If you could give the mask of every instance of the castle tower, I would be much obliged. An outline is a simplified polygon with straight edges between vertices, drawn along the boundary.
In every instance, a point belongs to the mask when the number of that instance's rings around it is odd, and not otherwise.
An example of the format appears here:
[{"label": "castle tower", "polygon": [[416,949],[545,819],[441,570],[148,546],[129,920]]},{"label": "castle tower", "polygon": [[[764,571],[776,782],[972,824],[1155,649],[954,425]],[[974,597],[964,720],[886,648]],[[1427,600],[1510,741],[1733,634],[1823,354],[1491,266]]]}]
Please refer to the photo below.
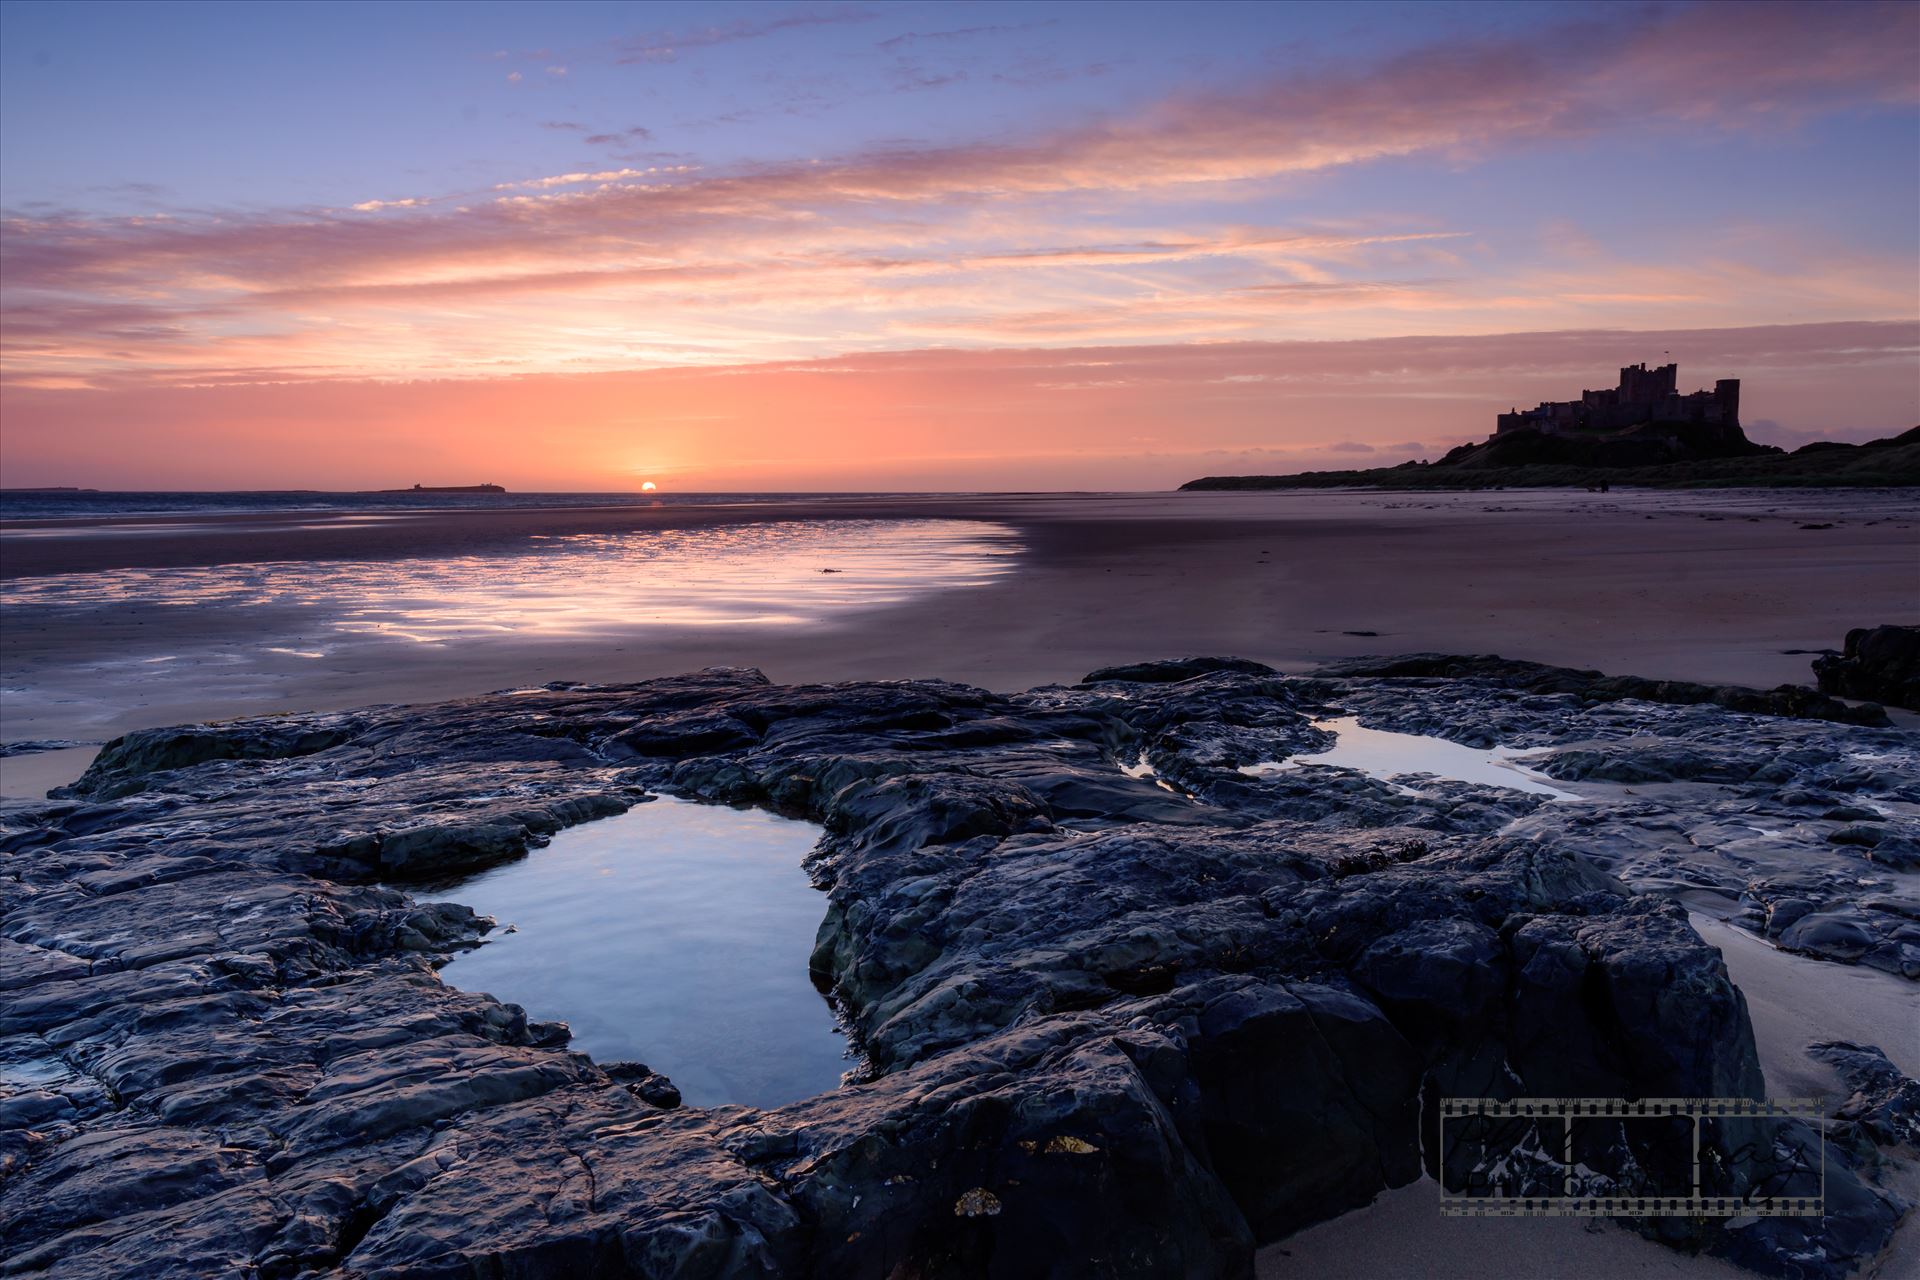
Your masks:
[{"label": "castle tower", "polygon": [[1666,397],[1677,393],[1677,362],[1651,369],[1643,363],[1620,369],[1619,399],[1622,404],[1656,404]]},{"label": "castle tower", "polygon": [[1730,425],[1738,425],[1738,415],[1740,396],[1740,379],[1718,379],[1715,384],[1714,395],[1721,407],[1721,421]]}]

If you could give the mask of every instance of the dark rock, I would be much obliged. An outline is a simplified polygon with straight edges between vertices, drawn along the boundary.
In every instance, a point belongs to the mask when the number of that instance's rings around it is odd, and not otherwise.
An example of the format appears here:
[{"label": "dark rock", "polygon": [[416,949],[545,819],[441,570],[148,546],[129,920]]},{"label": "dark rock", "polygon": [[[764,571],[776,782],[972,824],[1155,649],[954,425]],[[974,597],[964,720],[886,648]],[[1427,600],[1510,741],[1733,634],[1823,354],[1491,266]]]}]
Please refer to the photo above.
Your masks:
[{"label": "dark rock", "polygon": [[[1376,1006],[1351,994],[1315,984],[1277,985],[1235,981],[1201,1005],[1189,1044],[1207,1150],[1215,1168],[1259,1238],[1270,1238],[1369,1202],[1381,1189],[1411,1182],[1419,1175],[1418,1110],[1419,1056]],[[1274,1157],[1288,1148],[1320,1152],[1313,1164]]]},{"label": "dark rock", "polygon": [[1910,871],[1920,866],[1920,840],[1908,835],[1886,834],[1869,848],[1868,857],[1871,862],[1887,866],[1897,870]]},{"label": "dark rock", "polygon": [[[1659,888],[1718,889],[1673,850],[1760,844],[1846,795],[1889,806],[1879,850],[1910,839],[1911,745],[1895,731],[1839,726],[1818,702],[1475,659],[1425,657],[1292,678],[1231,658],[1143,664],[1012,697],[940,682],[784,687],[738,669],[624,686],[557,685],[511,696],[132,735],[111,746],[65,800],[0,817],[0,1065],[33,1084],[8,1098],[0,1141],[0,1248],[10,1269],[75,1276],[605,1274],[1246,1275],[1255,1246],[1419,1177],[1424,1103],[1454,1096],[1756,1096],[1761,1084],[1745,1008],[1721,962]],[[808,816],[828,831],[807,865],[829,892],[811,970],[836,998],[872,1070],[866,1082],[773,1110],[689,1108],[660,1073],[568,1052],[566,1025],[439,982],[432,965],[486,930],[445,879],[526,852],[567,826],[620,811],[658,791]],[[1599,808],[1427,777],[1406,786],[1319,765],[1252,777],[1241,768],[1324,748],[1329,713],[1459,741],[1537,746],[1556,777],[1659,779],[1676,793]],[[1861,893],[1862,848],[1782,836],[1799,860],[1725,889],[1785,945],[1900,971],[1915,921]],[[1831,1170],[1835,1225],[1723,1237],[1708,1223],[1685,1241],[1761,1259],[1858,1256],[1891,1230],[1893,1203],[1843,1164]],[[382,880],[428,885],[456,901],[422,901]],[[1630,896],[1609,866],[1654,892]]]},{"label": "dark rock", "polygon": [[1816,913],[1802,916],[1779,934],[1779,944],[1788,949],[1817,954],[1829,959],[1850,962],[1860,959],[1874,944],[1873,934],[1849,913]]},{"label": "dark rock", "polygon": [[1804,1122],[1767,1127],[1728,1123],[1727,1127],[1748,1130],[1757,1142],[1764,1141],[1772,1159],[1765,1185],[1752,1188],[1773,1195],[1824,1194],[1824,1213],[1816,1230],[1807,1219],[1763,1215],[1750,1224],[1737,1225],[1712,1242],[1713,1251],[1768,1275],[1846,1277],[1880,1254],[1895,1223],[1914,1206],[1908,1201],[1875,1185],[1889,1152],[1911,1158],[1920,1142],[1920,1083],[1901,1073],[1877,1047],[1841,1042],[1818,1042],[1809,1047],[1809,1056],[1833,1066],[1849,1093],[1834,1112],[1825,1137]]},{"label": "dark rock", "polygon": [[98,745],[98,741],[67,740],[63,739],[41,740],[21,740],[0,743],[0,759],[20,755],[35,754],[94,745]]},{"label": "dark rock", "polygon": [[73,794],[111,798],[128,793],[137,778],[215,760],[276,760],[315,754],[348,740],[361,723],[350,716],[311,717],[279,724],[261,721],[138,731],[110,741],[99,753],[81,780],[65,790]]},{"label": "dark rock", "polygon": [[1812,663],[1821,692],[1843,697],[1867,699],[1912,710],[1920,710],[1920,626],[1883,625],[1870,628],[1858,628],[1848,631],[1841,654],[1818,657]]},{"label": "dark rock", "polygon": [[1871,1143],[1880,1148],[1920,1148],[1920,1083],[1898,1070],[1878,1047],[1837,1041],[1812,1044],[1809,1055],[1836,1068],[1850,1094],[1834,1114],[1837,1120],[1859,1128]]},{"label": "dark rock", "polygon": [[1768,936],[1776,938],[1788,928],[1815,910],[1815,903],[1803,898],[1781,898],[1769,902],[1765,915],[1765,930]]},{"label": "dark rock", "polygon": [[678,1107],[682,1101],[681,1094],[668,1078],[639,1063],[612,1062],[600,1064],[610,1078],[619,1082],[633,1095],[655,1106],[667,1109]]},{"label": "dark rock", "polygon": [[1219,657],[1191,657],[1102,668],[1088,674],[1083,683],[1094,684],[1107,682],[1152,683],[1170,683],[1218,672],[1259,675],[1274,675],[1273,669],[1262,664],[1243,659]]}]

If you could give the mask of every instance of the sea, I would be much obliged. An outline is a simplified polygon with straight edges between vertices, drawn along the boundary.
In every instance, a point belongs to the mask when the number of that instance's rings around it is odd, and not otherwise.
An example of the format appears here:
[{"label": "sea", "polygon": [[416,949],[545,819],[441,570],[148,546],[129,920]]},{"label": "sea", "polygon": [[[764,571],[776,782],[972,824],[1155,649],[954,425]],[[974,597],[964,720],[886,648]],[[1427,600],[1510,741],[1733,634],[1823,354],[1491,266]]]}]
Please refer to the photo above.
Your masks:
[{"label": "sea", "polygon": [[884,493],[671,493],[630,491],[469,493],[447,492],[338,492],[299,490],[198,492],[190,491],[113,491],[82,489],[0,489],[0,521],[185,514],[255,514],[285,512],[356,512],[626,506],[679,506],[908,496]]}]

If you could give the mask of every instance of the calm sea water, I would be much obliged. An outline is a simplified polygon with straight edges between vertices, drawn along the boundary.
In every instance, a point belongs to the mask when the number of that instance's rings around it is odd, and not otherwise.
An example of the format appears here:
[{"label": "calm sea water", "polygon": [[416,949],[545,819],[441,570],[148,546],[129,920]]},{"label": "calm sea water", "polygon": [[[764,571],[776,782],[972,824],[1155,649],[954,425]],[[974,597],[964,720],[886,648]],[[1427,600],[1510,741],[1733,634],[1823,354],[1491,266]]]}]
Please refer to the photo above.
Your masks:
[{"label": "calm sea water", "polygon": [[[986,586],[1011,570],[1022,551],[1016,531],[987,521],[767,520],[704,528],[605,534],[529,535],[518,544],[483,553],[397,559],[246,563],[168,568],[127,568],[0,580],[0,739],[94,739],[144,725],[355,704],[369,700],[367,680],[399,665],[430,678],[435,694],[410,686],[408,696],[442,696],[583,673],[575,657],[605,673],[610,654],[670,631],[769,629],[812,626],[938,592]],[[63,526],[18,526],[8,537],[37,537]],[[328,516],[348,526],[405,516]]]},{"label": "calm sea water", "polygon": [[662,798],[620,815],[568,829],[525,858],[434,893],[494,917],[500,926],[484,945],[449,962],[440,973],[448,984],[519,1004],[535,1019],[564,1019],[575,1033],[571,1046],[604,1061],[639,1061],[671,1077],[689,1104],[776,1106],[836,1088],[855,1063],[827,1001],[811,984],[807,965],[827,903],[800,866],[822,832],[814,825],[768,814]]},{"label": "calm sea water", "polygon": [[628,631],[640,625],[804,624],[845,609],[877,607],[935,590],[983,584],[1008,571],[1020,548],[1013,530],[987,522],[854,520],[823,522],[772,520],[701,529],[528,536],[519,547],[474,554],[382,560],[271,561],[171,568],[121,568],[0,581],[0,606],[10,610],[149,610],[158,623],[171,614],[281,606],[308,614],[302,633],[312,639],[382,634],[432,644],[458,638],[517,633],[550,636]]},{"label": "calm sea water", "polygon": [[309,491],[147,492],[17,490],[0,490],[0,520],[54,519],[151,514],[212,514],[496,509],[609,506],[696,505],[723,503],[754,503],[856,497],[907,496],[898,494],[804,493],[670,493],[648,492],[462,494],[458,493],[374,493]]}]

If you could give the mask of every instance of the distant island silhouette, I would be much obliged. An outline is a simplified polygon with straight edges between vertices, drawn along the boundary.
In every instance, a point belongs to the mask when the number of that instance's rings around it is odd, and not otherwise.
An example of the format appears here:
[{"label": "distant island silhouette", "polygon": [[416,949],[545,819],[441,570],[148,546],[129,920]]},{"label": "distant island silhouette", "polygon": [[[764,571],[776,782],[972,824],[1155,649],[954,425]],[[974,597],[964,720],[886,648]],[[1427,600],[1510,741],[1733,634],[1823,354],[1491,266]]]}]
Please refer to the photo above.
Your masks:
[{"label": "distant island silhouette", "polygon": [[484,484],[461,486],[425,486],[417,483],[408,488],[371,491],[383,494],[408,493],[486,493],[505,494],[507,490],[496,484]]}]

